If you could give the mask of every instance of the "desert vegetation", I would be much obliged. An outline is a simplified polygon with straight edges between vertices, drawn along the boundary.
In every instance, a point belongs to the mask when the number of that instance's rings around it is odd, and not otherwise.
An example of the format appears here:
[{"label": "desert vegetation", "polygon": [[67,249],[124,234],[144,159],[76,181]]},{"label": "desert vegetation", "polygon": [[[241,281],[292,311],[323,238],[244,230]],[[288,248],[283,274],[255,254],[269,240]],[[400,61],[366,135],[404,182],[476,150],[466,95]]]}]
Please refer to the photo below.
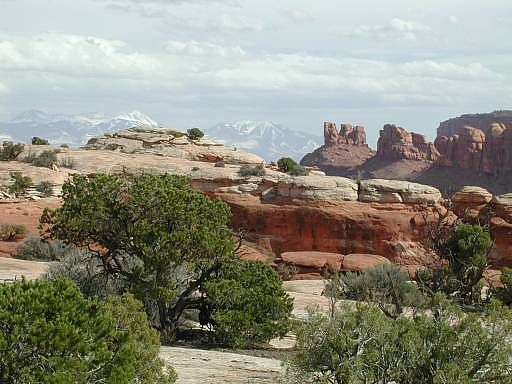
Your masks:
[{"label": "desert vegetation", "polygon": [[24,145],[19,143],[17,144],[12,143],[14,142],[8,141],[4,141],[2,145],[2,147],[0,147],[0,161],[12,161],[14,160],[22,153],[24,149]]},{"label": "desert vegetation", "polygon": [[299,165],[296,161],[289,157],[284,157],[280,159],[279,159],[277,163],[279,172],[287,173],[293,176],[305,176],[309,173],[303,167]]}]

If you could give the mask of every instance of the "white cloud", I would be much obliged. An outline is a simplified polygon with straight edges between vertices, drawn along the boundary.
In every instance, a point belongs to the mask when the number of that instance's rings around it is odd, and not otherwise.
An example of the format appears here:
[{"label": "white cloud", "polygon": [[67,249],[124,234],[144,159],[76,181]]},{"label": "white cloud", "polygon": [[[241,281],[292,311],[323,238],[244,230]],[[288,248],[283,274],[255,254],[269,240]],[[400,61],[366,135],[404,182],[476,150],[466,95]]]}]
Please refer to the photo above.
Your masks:
[{"label": "white cloud", "polygon": [[108,40],[95,37],[53,33],[44,33],[31,38],[14,38],[0,40],[0,70],[9,71],[37,71],[49,73],[54,72],[73,75],[79,77],[108,75],[134,77],[144,76],[155,71],[159,65],[159,61],[155,58],[137,52],[129,49],[126,43],[118,40]]},{"label": "white cloud", "polygon": [[378,40],[416,40],[420,34],[430,31],[430,28],[420,23],[413,21],[409,21],[398,18],[393,18],[389,23],[381,25],[363,25],[358,27],[354,30],[346,33],[345,35],[349,37],[368,38]]},{"label": "white cloud", "polygon": [[206,42],[200,42],[193,40],[185,42],[179,41],[168,41],[165,46],[167,51],[168,52],[175,55],[202,56],[227,57],[243,56],[247,53],[239,46],[232,47]]},{"label": "white cloud", "polygon": [[0,83],[0,94],[7,94],[9,90],[8,89],[6,85],[1,82]]},{"label": "white cloud", "polygon": [[290,20],[296,22],[307,22],[314,21],[315,17],[309,12],[303,9],[293,8],[288,8],[284,9],[281,9],[280,12],[281,15]]},{"label": "white cloud", "polygon": [[190,40],[171,40],[164,44],[164,50],[157,52],[138,52],[123,41],[102,39],[95,37],[50,33],[27,38],[6,38],[0,41],[0,77],[11,92],[26,86],[60,94],[71,92],[82,94],[92,90],[97,93],[122,95],[127,90],[141,98],[170,93],[186,102],[203,94],[220,99],[235,93],[249,99],[263,93],[276,95],[273,103],[311,103],[320,107],[327,102],[333,103],[342,98],[347,105],[395,105],[443,103],[447,104],[476,97],[485,97],[486,89],[498,96],[501,90],[511,86],[511,80],[476,61],[464,62],[426,60],[397,62],[373,59],[367,60],[336,55],[317,56],[305,53],[262,53],[245,49],[237,45],[221,44],[217,42]]}]

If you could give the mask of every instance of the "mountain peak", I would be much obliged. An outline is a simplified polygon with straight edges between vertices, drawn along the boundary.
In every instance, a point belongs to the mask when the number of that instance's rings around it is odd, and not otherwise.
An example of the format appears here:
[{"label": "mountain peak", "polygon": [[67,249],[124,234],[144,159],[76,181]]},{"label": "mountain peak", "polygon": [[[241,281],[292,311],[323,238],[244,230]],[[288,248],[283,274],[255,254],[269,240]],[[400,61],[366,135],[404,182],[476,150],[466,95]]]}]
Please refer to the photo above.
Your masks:
[{"label": "mountain peak", "polygon": [[299,159],[311,149],[314,149],[319,146],[320,138],[303,132],[293,130],[275,122],[269,121],[237,120],[239,121],[226,122],[218,124],[211,128],[206,130],[209,137],[224,144],[250,151],[264,158],[269,161],[276,160],[281,157],[287,156]]}]

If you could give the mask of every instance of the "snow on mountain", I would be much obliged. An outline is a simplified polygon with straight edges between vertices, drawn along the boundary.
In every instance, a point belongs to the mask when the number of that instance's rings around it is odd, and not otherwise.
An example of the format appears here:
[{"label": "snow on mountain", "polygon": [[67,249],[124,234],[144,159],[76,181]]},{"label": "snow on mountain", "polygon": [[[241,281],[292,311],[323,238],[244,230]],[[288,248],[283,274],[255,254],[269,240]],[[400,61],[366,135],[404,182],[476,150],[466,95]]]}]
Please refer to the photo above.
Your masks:
[{"label": "snow on mountain", "polygon": [[204,130],[209,138],[227,145],[243,149],[256,154],[264,158],[268,161],[276,160],[282,157],[287,156],[299,160],[306,154],[311,152],[320,146],[321,138],[305,133],[289,129],[273,122],[242,120],[238,121],[218,124],[211,128]]},{"label": "snow on mountain", "polygon": [[76,146],[84,144],[92,137],[100,135],[106,132],[111,132],[133,127],[148,126],[158,127],[160,125],[148,116],[138,111],[134,111],[115,116],[111,116],[100,114],[76,115],[65,115],[49,114],[45,112],[36,110],[30,110],[22,113],[11,120],[6,122],[0,122],[0,137],[7,136],[16,141],[29,142],[32,136],[38,136],[48,139],[53,144],[60,144],[64,143]]}]

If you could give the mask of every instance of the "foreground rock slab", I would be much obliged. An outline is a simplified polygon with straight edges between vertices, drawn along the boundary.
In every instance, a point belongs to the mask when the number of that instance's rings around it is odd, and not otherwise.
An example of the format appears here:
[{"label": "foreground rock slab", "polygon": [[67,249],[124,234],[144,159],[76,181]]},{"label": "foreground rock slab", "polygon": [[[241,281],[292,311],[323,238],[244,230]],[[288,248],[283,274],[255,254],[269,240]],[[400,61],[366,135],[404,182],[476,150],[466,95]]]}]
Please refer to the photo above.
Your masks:
[{"label": "foreground rock slab", "polygon": [[206,384],[229,383],[237,384],[260,383],[277,383],[281,372],[281,363],[279,360],[255,357],[231,353],[175,347],[161,347],[160,356],[175,368],[179,376],[177,384]]},{"label": "foreground rock slab", "polygon": [[22,279],[23,276],[28,280],[32,280],[40,278],[47,270],[49,263],[43,262],[28,261],[9,258],[7,257],[0,257],[0,282],[11,282]]}]

